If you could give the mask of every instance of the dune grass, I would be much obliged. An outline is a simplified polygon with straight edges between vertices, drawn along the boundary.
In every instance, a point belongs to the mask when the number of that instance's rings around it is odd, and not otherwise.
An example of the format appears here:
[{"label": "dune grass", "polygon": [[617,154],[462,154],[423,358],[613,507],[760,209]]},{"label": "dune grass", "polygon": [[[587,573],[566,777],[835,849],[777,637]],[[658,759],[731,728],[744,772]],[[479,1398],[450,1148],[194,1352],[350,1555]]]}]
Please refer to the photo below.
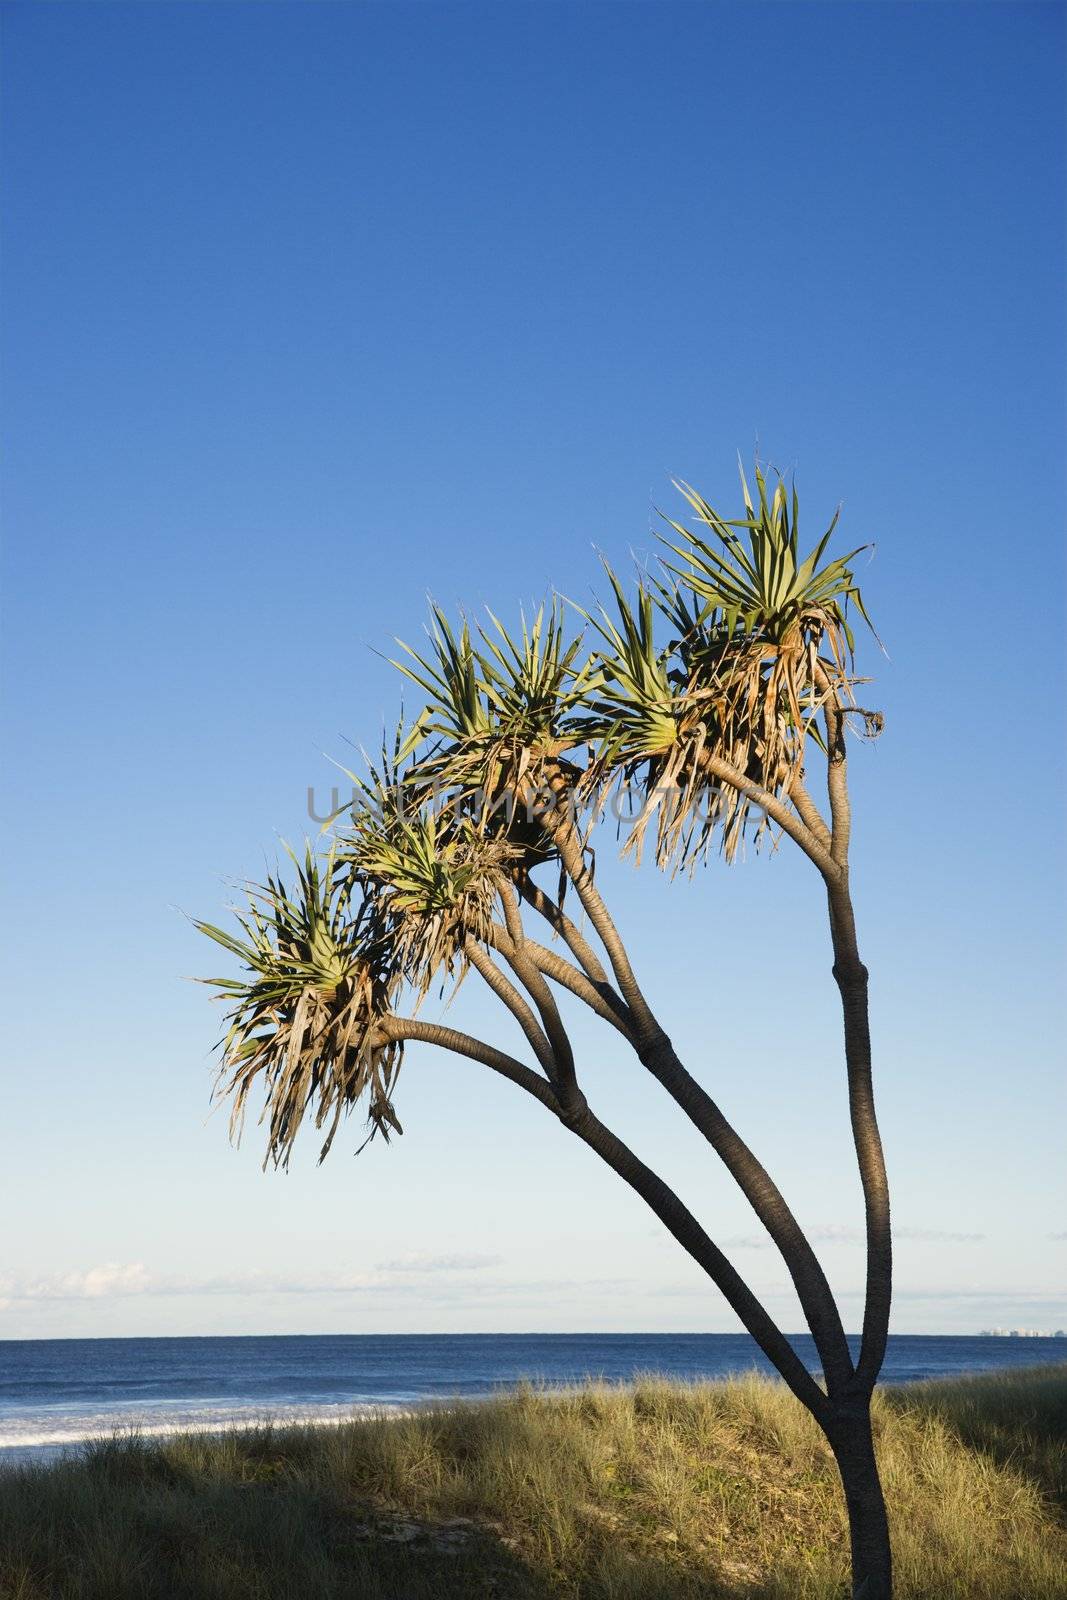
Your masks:
[{"label": "dune grass", "polygon": [[[845,1592],[847,1538],[832,1461],[815,1426],[782,1386],[755,1377],[686,1387],[651,1378],[624,1389],[593,1386],[562,1394],[526,1389],[488,1403],[429,1409],[408,1417],[363,1419],[335,1428],[261,1428],[220,1437],[180,1436],[157,1442],[117,1436],[59,1463],[0,1472],[0,1594],[7,1600],[403,1600],[802,1600],[838,1600]],[[877,1397],[877,1438],[891,1510],[900,1600],[1062,1600],[1067,1597],[1066,1448],[1067,1366],[889,1391]]]}]

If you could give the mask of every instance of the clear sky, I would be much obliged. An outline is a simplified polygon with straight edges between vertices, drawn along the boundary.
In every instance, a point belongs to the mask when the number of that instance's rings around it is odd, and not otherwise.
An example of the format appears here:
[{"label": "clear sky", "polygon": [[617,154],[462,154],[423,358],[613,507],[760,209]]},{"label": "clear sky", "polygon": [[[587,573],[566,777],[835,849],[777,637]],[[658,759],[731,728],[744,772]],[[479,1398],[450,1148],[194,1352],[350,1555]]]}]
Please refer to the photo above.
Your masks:
[{"label": "clear sky", "polygon": [[[1064,1327],[1063,879],[1064,11],[1060,5],[692,5],[7,4],[4,9],[5,888],[2,1335],[736,1327],[729,1309],[637,1200],[539,1108],[480,1068],[411,1049],[398,1090],[404,1138],[352,1156],[363,1130],[352,1122],[321,1169],[309,1137],[288,1175],[262,1173],[255,1129],[235,1153],[208,1101],[219,1012],[184,976],[220,965],[181,912],[220,919],[230,887],[306,830],[307,786],[324,802],[353,741],[374,743],[401,690],[380,650],[421,630],[427,594],[508,614],[550,588],[586,597],[601,548],[618,564],[646,551],[673,473],[734,505],[736,451],[796,471],[809,534],[843,501],[843,544],[877,543],[863,588],[890,655],[864,648],[886,734],[854,755],[855,874],[863,951],[871,970],[877,1077],[899,1229],[897,1331],[972,1331],[994,1322]],[[816,875],[787,851],[676,885],[600,863],[639,970],[683,1053],[764,1157],[821,1249],[854,1328],[863,1267],[834,990]],[[591,1100],[677,1186],[789,1328],[801,1321],[756,1224],[700,1139],[607,1037],[576,1028]],[[496,1027],[472,986],[455,1014]]]}]

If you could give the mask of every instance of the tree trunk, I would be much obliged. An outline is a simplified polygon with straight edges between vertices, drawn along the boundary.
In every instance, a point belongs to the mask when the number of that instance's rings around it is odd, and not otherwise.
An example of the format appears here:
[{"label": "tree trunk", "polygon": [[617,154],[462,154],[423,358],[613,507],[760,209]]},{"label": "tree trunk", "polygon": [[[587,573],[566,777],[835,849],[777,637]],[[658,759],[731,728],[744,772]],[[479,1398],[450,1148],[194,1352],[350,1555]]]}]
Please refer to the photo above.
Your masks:
[{"label": "tree trunk", "polygon": [[832,1422],[826,1430],[840,1473],[848,1513],[851,1547],[853,1600],[892,1600],[892,1565],[887,1514],[873,1445],[869,1399]]}]

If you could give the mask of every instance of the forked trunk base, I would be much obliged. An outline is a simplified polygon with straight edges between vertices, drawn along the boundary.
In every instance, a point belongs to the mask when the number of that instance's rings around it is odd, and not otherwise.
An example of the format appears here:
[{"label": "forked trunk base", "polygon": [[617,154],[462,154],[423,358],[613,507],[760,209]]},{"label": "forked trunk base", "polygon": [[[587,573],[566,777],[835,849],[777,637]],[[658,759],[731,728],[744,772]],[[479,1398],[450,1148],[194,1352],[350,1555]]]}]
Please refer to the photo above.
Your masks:
[{"label": "forked trunk base", "polygon": [[862,1411],[839,1419],[827,1431],[841,1477],[849,1520],[852,1566],[853,1600],[892,1600],[892,1563],[887,1514],[874,1451],[869,1410],[865,1407]]}]

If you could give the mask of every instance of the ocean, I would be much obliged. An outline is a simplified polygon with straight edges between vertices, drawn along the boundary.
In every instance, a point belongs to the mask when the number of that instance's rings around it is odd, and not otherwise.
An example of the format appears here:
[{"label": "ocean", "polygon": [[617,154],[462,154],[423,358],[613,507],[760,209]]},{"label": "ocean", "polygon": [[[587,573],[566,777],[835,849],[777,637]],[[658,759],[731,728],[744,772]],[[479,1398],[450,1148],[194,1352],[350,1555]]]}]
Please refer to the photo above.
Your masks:
[{"label": "ocean", "polygon": [[[680,1380],[713,1379],[753,1369],[772,1370],[747,1334],[472,1334],[139,1338],[0,1341],[0,1464],[52,1457],[97,1436],[132,1428],[157,1436],[181,1430],[218,1430],[264,1419],[334,1421],[369,1411],[409,1408],[428,1401],[484,1397],[525,1379],[557,1386],[591,1378],[623,1383],[642,1373],[656,1373]],[[882,1382],[893,1383],[1067,1360],[1067,1339],[897,1335],[890,1338]],[[794,1339],[801,1358],[817,1366],[812,1341],[807,1336]]]}]

